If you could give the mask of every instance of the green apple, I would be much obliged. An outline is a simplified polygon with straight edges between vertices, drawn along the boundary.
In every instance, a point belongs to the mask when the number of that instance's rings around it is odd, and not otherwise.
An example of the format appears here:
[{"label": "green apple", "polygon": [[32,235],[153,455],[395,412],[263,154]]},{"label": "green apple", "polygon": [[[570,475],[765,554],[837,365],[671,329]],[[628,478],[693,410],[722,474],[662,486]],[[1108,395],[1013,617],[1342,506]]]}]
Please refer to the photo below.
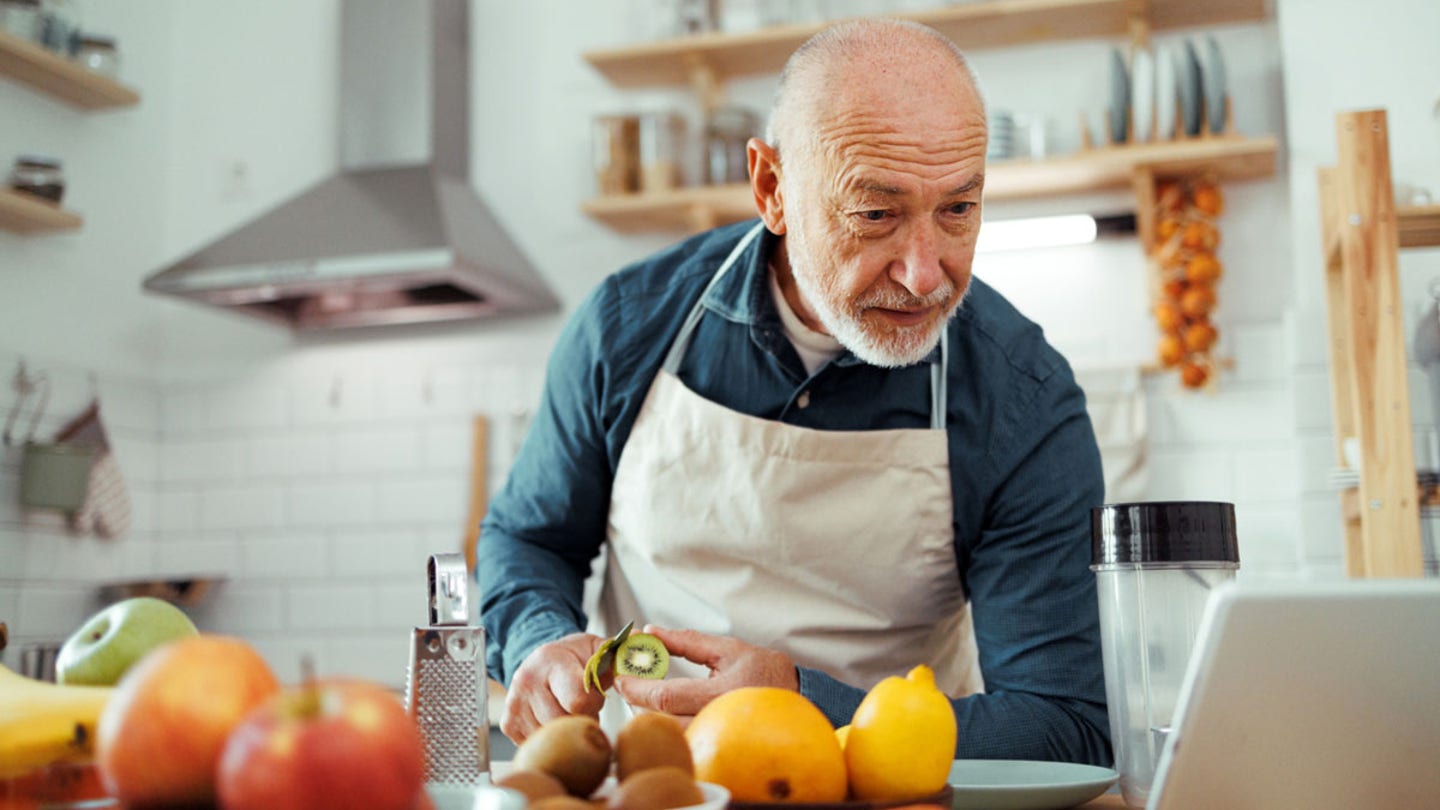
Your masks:
[{"label": "green apple", "polygon": [[196,627],[186,614],[171,603],[152,597],[135,597],[115,603],[95,614],[63,643],[56,660],[56,678],[60,684],[115,685],[134,663],[151,650],[173,640],[198,634]]}]

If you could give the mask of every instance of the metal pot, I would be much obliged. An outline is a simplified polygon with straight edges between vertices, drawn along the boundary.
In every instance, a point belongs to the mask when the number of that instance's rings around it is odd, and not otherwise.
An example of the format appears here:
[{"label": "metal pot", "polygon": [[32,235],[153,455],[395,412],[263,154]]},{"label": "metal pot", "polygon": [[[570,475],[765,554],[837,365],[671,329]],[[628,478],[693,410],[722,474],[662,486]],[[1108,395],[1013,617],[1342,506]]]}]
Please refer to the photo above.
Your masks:
[{"label": "metal pot", "polygon": [[20,500],[23,506],[33,508],[56,509],[67,512],[76,512],[85,501],[91,467],[95,456],[94,446],[65,443],[38,443],[34,441],[25,443],[21,469],[21,487]]}]

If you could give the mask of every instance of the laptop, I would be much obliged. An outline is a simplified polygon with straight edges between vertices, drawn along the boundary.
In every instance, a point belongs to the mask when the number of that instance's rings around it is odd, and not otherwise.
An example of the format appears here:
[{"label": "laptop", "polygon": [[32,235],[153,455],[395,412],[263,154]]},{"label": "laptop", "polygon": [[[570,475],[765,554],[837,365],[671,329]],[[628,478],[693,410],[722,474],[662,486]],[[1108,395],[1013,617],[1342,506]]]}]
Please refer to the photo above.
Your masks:
[{"label": "laptop", "polygon": [[1278,585],[1225,584],[1216,589],[1208,603],[1147,806],[1149,810],[1384,808],[1440,808],[1440,580],[1368,580]]}]

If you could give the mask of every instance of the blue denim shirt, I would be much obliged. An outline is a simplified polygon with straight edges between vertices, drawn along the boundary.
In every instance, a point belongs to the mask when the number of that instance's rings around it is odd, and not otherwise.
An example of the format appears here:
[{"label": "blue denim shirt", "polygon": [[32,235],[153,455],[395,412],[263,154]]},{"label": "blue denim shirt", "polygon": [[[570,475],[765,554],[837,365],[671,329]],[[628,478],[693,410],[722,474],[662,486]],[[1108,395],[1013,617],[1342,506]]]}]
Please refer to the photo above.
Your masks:
[{"label": "blue denim shirt", "polygon": [[[1043,338],[1042,331],[977,278],[949,328],[948,429],[956,561],[971,607],[986,693],[953,701],[959,724],[957,758],[1045,759],[1107,764],[1111,763],[1094,576],[1089,570],[1089,510],[1103,499],[1099,452],[1081,393],[1066,362]],[[477,558],[489,672],[506,683],[535,646],[583,629],[582,586],[605,539],[612,482],[631,427],[666,352],[690,308],[751,221],[698,235],[607,278],[571,317],[550,358],[542,402],[517,460],[484,520]],[[783,331],[765,275],[776,238],[767,232],[750,245],[732,270],[703,300],[706,309],[678,375],[691,390],[735,411],[818,430],[928,428],[931,408],[929,361],[899,369],[872,367],[847,352],[809,376]],[[799,669],[800,689],[837,725],[848,723],[864,693],[817,670]],[[808,408],[795,404],[808,391]]]}]

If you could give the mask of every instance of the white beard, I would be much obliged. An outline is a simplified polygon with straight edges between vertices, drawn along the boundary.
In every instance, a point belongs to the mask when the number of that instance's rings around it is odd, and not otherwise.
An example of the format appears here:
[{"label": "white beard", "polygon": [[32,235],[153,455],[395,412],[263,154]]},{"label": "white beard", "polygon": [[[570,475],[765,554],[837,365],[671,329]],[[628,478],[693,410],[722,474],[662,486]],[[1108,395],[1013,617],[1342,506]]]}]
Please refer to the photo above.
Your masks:
[{"label": "white beard", "polygon": [[867,307],[898,309],[945,305],[954,294],[955,284],[947,276],[941,286],[922,299],[903,291],[882,290],[857,300],[847,306],[833,274],[821,274],[808,262],[809,252],[803,239],[794,228],[788,235],[790,246],[788,253],[791,272],[802,297],[827,331],[858,358],[869,364],[886,368],[897,368],[918,363],[933,350],[949,320],[963,301],[963,294],[942,318],[934,323],[881,333],[867,329],[861,315]]}]

